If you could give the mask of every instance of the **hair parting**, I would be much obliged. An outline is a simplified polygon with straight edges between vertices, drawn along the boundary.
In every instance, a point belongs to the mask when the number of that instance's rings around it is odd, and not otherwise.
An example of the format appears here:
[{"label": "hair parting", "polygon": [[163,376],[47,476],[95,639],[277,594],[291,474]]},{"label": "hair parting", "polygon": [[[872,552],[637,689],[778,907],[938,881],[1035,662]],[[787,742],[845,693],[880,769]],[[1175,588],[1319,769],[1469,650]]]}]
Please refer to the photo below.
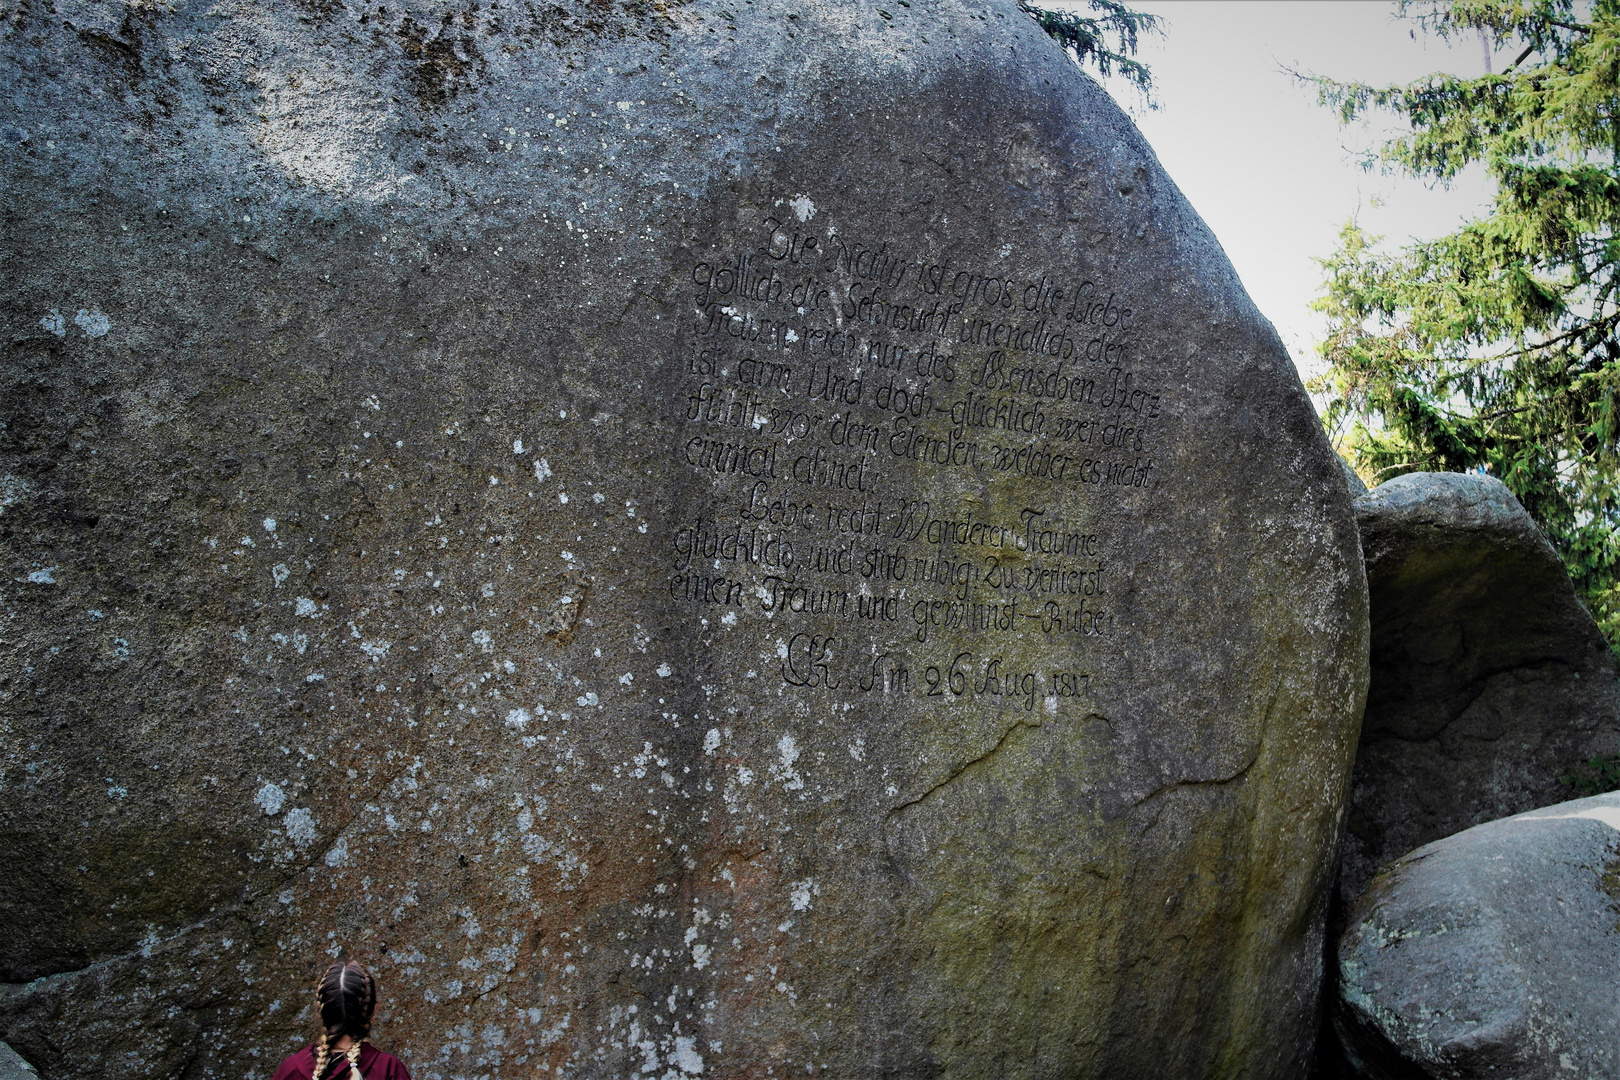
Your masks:
[{"label": "hair parting", "polygon": [[315,1064],[312,1080],[320,1080],[332,1055],[332,1044],[346,1036],[352,1041],[343,1054],[355,1080],[364,1080],[358,1065],[362,1043],[368,1036],[377,1001],[376,983],[370,973],[359,963],[348,960],[333,963],[317,982],[316,993],[321,1030],[315,1049]]}]

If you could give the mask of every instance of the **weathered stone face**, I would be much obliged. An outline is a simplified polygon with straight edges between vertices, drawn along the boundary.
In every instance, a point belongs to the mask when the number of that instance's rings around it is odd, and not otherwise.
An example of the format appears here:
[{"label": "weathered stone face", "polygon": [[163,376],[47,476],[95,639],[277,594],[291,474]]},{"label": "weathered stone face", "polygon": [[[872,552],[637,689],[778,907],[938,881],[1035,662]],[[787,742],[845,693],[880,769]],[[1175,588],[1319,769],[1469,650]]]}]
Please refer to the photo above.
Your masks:
[{"label": "weathered stone face", "polygon": [[1381,485],[1355,502],[1365,552],[1371,605],[1372,675],[1345,836],[1339,890],[1346,910],[1382,865],[1415,848],[1482,822],[1561,801],[1573,792],[1558,779],[1596,755],[1620,750],[1620,702],[1613,654],[1575,593],[1561,561],[1524,509],[1500,480],[1480,475],[1427,473],[1402,476]]},{"label": "weathered stone face", "polygon": [[1543,1080],[1566,1076],[1612,1076],[1620,1066],[1620,1016],[1614,1007],[1614,986],[1620,975],[1620,932],[1615,905],[1620,893],[1616,839],[1620,824],[1620,793],[1569,802],[1471,828],[1418,849],[1384,870],[1357,903],[1339,947],[1339,996],[1334,1021],[1358,1075],[1370,1077],[1441,1076],[1464,1079],[1506,1076]]},{"label": "weathered stone face", "polygon": [[59,4],[56,14],[16,11],[6,29],[6,640],[4,978],[21,983],[0,995],[0,1033],[54,1077],[262,1071],[309,1033],[308,987],[329,953],[347,951],[376,967],[384,990],[379,1037],[421,1077],[808,1072],[844,1076],[1296,1075],[1309,1053],[1321,953],[1320,913],[1365,680],[1365,591],[1348,495],[1290,363],[1212,240],[1119,110],[1010,6],[550,7],[402,5],[151,9]]},{"label": "weathered stone face", "polygon": [[29,1064],[4,1043],[0,1041],[0,1080],[36,1080],[38,1074]]}]

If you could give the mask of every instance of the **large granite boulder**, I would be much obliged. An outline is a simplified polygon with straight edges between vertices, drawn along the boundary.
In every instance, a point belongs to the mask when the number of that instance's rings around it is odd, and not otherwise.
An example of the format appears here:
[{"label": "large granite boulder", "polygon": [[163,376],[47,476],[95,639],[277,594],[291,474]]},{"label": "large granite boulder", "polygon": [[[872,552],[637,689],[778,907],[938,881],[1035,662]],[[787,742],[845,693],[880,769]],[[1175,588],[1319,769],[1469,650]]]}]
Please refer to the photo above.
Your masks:
[{"label": "large granite boulder", "polygon": [[308,986],[329,955],[347,952],[377,967],[385,997],[378,1035],[418,1076],[1295,1076],[1310,1054],[1325,900],[1365,680],[1365,591],[1350,500],[1288,355],[1129,121],[1013,4],[348,4],[55,3],[8,8],[3,47],[4,428],[0,428],[6,681],[0,796],[0,1033],[52,1078],[260,1075],[310,1031]]},{"label": "large granite boulder", "polygon": [[1620,967],[1620,792],[1573,801],[1478,826],[1420,848],[1386,868],[1359,900],[1339,945],[1339,988],[1334,1021],[1347,1054],[1361,1076],[1374,1080],[1511,1078],[1527,1080],[1620,1076],[1620,1010],[1614,1002]]},{"label": "large granite boulder", "polygon": [[1562,801],[1575,792],[1559,780],[1595,756],[1620,750],[1620,699],[1614,655],[1576,596],[1561,560],[1505,484],[1479,474],[1415,473],[1386,481],[1354,502],[1367,566],[1371,625],[1371,679],[1343,845],[1338,898],[1347,908],[1381,866],[1419,846],[1482,822]]}]

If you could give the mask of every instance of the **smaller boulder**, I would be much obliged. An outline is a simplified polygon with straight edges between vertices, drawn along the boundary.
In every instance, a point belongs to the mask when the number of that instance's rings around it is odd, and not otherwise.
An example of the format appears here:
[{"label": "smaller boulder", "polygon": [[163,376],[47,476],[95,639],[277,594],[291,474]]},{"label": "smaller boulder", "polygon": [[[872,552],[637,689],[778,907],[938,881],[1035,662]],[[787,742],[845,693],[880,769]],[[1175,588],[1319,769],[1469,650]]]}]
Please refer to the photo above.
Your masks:
[{"label": "smaller boulder", "polygon": [[1405,852],[1477,824],[1563,801],[1577,792],[1559,781],[1594,757],[1620,750],[1620,706],[1614,654],[1575,593],[1562,561],[1509,489],[1493,476],[1417,472],[1389,480],[1354,500],[1368,577],[1370,629],[1370,687],[1341,852],[1337,900],[1344,912],[1378,869]]},{"label": "smaller boulder", "polygon": [[1369,489],[1351,464],[1346,459],[1339,457],[1339,463],[1352,499],[1356,499],[1368,494]]},{"label": "smaller boulder", "polygon": [[4,1042],[0,1042],[0,1080],[38,1080],[38,1074],[31,1065]]},{"label": "smaller boulder", "polygon": [[1615,1002],[1620,966],[1620,792],[1573,801],[1484,824],[1414,850],[1382,871],[1356,904],[1338,948],[1339,987],[1333,1022],[1351,1064],[1368,1080],[1419,1078],[1529,1080],[1620,1076],[1620,1011]]}]

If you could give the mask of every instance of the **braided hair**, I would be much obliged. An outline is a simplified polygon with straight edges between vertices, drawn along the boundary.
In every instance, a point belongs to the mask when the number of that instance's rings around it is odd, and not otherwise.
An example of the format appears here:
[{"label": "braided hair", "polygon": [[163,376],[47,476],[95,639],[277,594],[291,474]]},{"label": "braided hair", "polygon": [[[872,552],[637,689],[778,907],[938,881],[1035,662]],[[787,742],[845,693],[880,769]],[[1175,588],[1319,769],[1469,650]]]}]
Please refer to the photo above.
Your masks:
[{"label": "braided hair", "polygon": [[347,1035],[352,1041],[345,1054],[354,1077],[360,1079],[359,1058],[362,1041],[367,1038],[377,1001],[376,983],[371,974],[360,964],[352,960],[333,962],[318,982],[316,992],[321,1028],[320,1036],[315,1049],[315,1064],[312,1080],[321,1080],[331,1054],[331,1044]]}]

